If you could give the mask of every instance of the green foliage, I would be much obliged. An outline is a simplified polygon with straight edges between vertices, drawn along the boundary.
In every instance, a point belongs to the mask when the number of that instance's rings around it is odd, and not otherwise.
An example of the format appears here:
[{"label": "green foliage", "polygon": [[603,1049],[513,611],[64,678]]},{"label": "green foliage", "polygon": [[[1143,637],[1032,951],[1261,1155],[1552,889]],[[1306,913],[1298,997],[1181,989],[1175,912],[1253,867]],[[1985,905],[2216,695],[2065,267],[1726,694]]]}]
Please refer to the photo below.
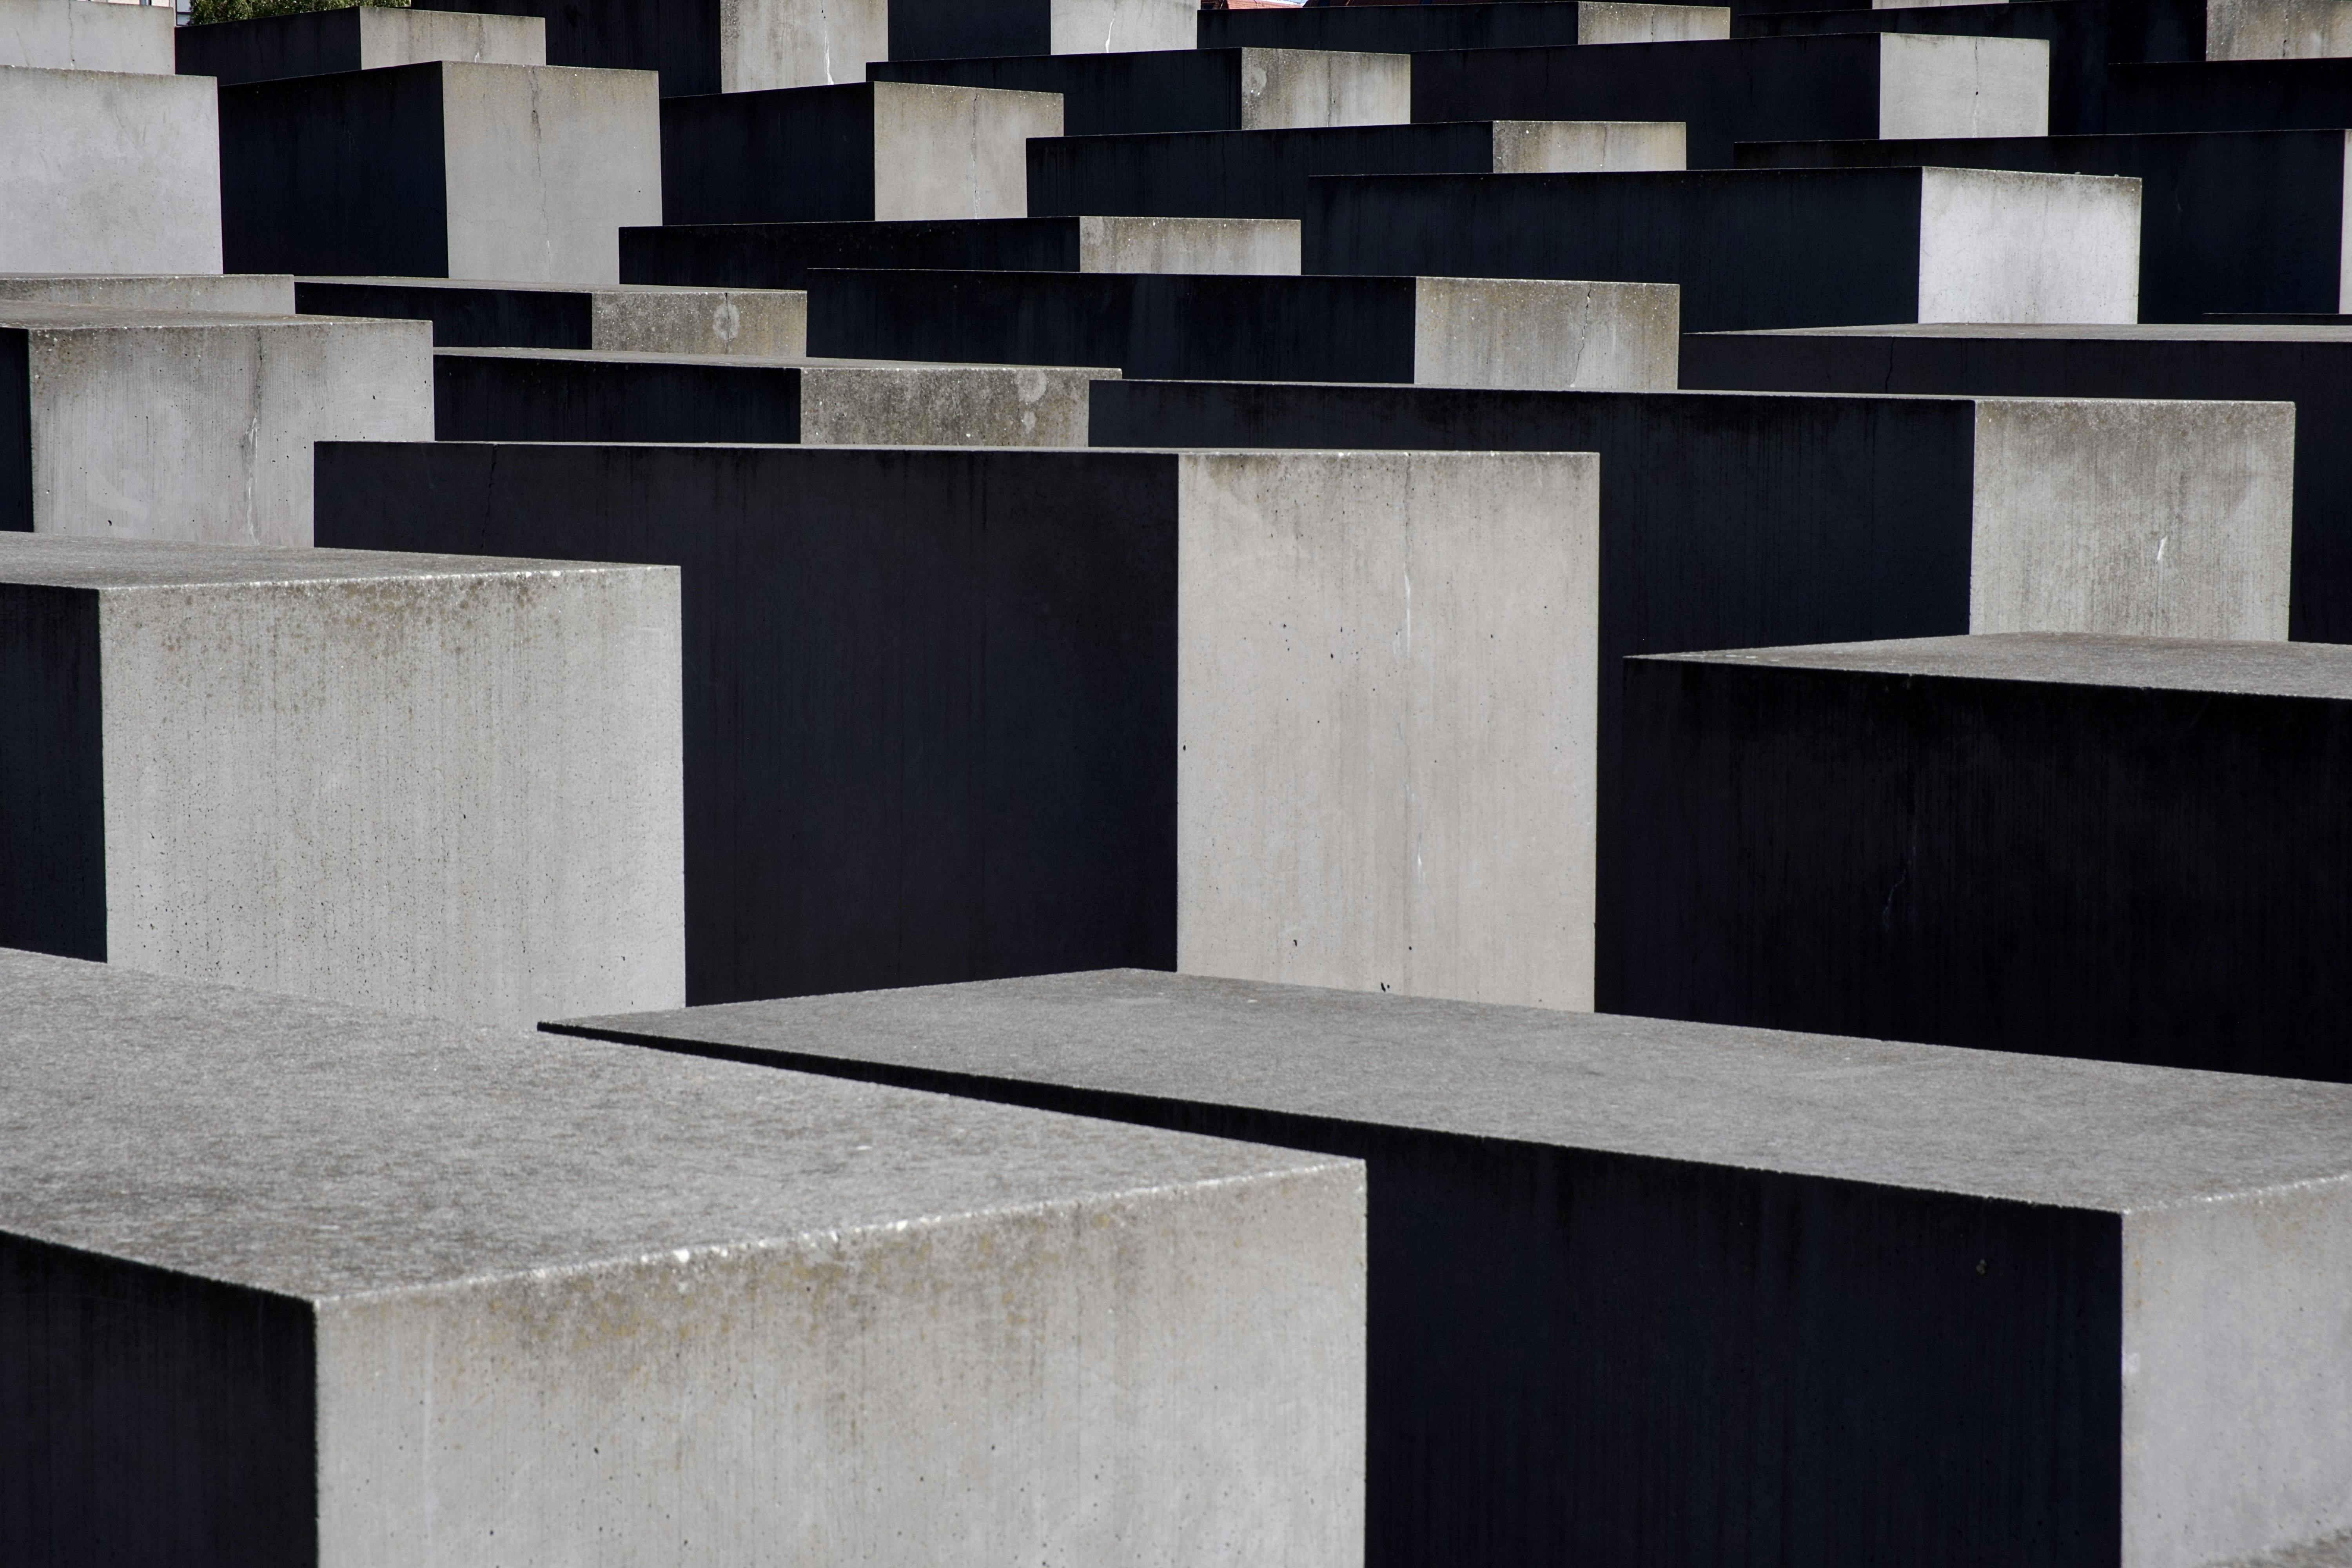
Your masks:
[{"label": "green foliage", "polygon": [[367,5],[406,9],[411,0],[193,0],[190,21],[197,25],[349,8]]}]

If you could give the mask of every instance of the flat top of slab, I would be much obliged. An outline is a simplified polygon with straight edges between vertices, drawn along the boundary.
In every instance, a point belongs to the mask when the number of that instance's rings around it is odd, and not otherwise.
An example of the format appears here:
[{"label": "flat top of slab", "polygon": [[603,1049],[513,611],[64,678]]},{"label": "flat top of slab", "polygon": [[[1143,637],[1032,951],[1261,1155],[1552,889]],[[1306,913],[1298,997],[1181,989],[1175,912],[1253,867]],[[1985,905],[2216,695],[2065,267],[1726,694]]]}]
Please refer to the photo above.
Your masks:
[{"label": "flat top of slab", "polygon": [[675,570],[582,562],[272,546],[125,540],[0,532],[0,584],[98,589],[400,580],[436,577]]},{"label": "flat top of slab", "polygon": [[308,315],[200,310],[128,303],[80,303],[7,298],[0,291],[0,327],[43,330],[194,329],[209,326],[268,326],[306,330],[359,319]]},{"label": "flat top of slab", "polygon": [[698,296],[802,295],[805,290],[725,286],[679,286],[640,284],[591,284],[384,276],[300,276],[294,280],[300,285],[352,286],[448,290],[483,290],[498,292],[541,292],[562,295]]},{"label": "flat top of slab", "polygon": [[2352,1175],[2352,1088],[1743,1028],[1289,987],[1129,970],[740,1005],[577,1021],[571,1026],[1285,1113],[2119,1212]]},{"label": "flat top of slab", "polygon": [[1760,330],[1690,334],[1706,337],[1801,337],[1892,338],[2069,341],[2074,340],[2212,342],[2283,342],[2352,343],[2352,326],[2284,322],[2276,324],[2220,323],[2059,324],[1945,323],[1898,323],[1879,325]]},{"label": "flat top of slab", "polygon": [[643,1257],[687,1248],[786,1241],[825,1232],[1021,1209],[1073,1199],[1331,1168],[1329,1158],[640,1050],[404,1017],[0,950],[0,1229],[112,1256],[314,1299]]},{"label": "flat top of slab", "polygon": [[1653,661],[1733,664],[1902,675],[2345,700],[2352,700],[2352,645],[2294,642],[2182,640],[2048,633],[2012,633],[1643,657]]}]

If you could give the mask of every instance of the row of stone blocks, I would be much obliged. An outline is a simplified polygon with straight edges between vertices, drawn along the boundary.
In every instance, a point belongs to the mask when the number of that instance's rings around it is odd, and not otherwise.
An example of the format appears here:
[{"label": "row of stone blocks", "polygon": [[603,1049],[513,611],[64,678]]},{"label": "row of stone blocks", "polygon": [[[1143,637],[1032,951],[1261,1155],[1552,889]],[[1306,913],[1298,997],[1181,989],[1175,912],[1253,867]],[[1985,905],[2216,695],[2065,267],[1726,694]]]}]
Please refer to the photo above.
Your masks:
[{"label": "row of stone blocks", "polygon": [[1452,1560],[2026,1562],[2190,1568],[2336,1535],[2351,1521],[2352,1098],[2331,1086],[1582,1014],[1487,1007],[1123,972],[576,1020],[533,1039],[7,952],[0,982],[0,1536],[18,1563],[569,1561],[635,1553],[715,1563],[788,1552],[820,1561],[1280,1561],[1314,1567]]}]

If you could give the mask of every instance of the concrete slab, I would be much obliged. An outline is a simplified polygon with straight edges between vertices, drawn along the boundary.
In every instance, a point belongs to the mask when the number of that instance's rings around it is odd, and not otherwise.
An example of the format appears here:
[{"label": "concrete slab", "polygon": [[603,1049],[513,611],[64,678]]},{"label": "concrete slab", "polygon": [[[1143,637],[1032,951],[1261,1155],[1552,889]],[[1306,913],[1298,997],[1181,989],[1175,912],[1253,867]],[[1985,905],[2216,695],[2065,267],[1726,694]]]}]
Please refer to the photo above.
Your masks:
[{"label": "concrete slab", "polygon": [[1369,1561],[1710,1562],[1728,1550],[1781,1562],[2117,1562],[2177,1568],[2338,1529],[2352,1500],[2352,1094],[2334,1087],[1629,1018],[1360,996],[1126,972],[735,1006],[563,1026],[661,1047],[1355,1155],[1370,1170]]},{"label": "concrete slab", "polygon": [[688,997],[716,1001],[1117,965],[1235,964],[1256,976],[1590,1005],[1596,465],[1572,454],[1231,454],[326,443],[320,448],[322,542],[548,551],[684,566],[687,668]]},{"label": "concrete slab", "polygon": [[1315,179],[1303,233],[1308,273],[1439,273],[1467,276],[1643,279],[1680,284],[1686,331],[1918,321],[2136,321],[2142,197],[2137,180],[1992,171],[1911,168]]},{"label": "concrete slab", "polygon": [[1926,164],[2126,176],[2141,181],[2139,321],[2192,322],[2215,312],[2336,310],[2348,302],[2346,229],[2347,132],[2334,131],[1755,144],[1737,150],[1743,167],[1900,166]]},{"label": "concrete slab", "polygon": [[2352,6],[2342,0],[2209,0],[2205,58],[2214,60],[2245,60],[2337,58],[2352,55]]},{"label": "concrete slab", "polygon": [[[1679,122],[1540,121],[1523,121],[1037,139],[1028,145],[1029,211],[1038,215],[1113,211],[1139,214],[1298,219],[1311,209],[1309,180],[1314,176],[1348,174],[1613,172],[1684,168],[1684,129]],[[1513,9],[1540,6],[1546,0],[1511,0]]]},{"label": "concrete slab", "polygon": [[2352,1081],[2352,1045],[2339,1007],[2346,908],[2338,735],[2352,718],[2352,650],[2328,646],[2038,637],[1948,639],[1678,656],[1626,667],[1627,1010],[1727,1021],[1834,1024],[1950,1045]]},{"label": "concrete slab", "polygon": [[1670,388],[1675,384],[1679,314],[1671,286],[1456,278],[1171,276],[1167,275],[819,269],[809,272],[811,352],[844,357],[1056,364],[1110,364],[1137,376],[1416,383],[1429,385]]},{"label": "concrete slab", "polygon": [[518,348],[780,357],[803,354],[806,344],[806,300],[804,292],[737,288],[675,288],[625,284],[591,288],[396,278],[300,279],[295,289],[299,310],[310,314],[381,317],[430,321],[436,348]]},{"label": "concrete slab", "polygon": [[889,0],[889,58],[897,60],[1181,50],[1196,47],[1197,0],[1002,0],[983,7],[962,0]]},{"label": "concrete slab", "polygon": [[1731,388],[2038,396],[2137,396],[2278,399],[2296,404],[2290,636],[2299,640],[2352,642],[2352,456],[2334,434],[2352,419],[2352,334],[2333,327],[2179,325],[2068,328],[1917,328],[1689,336],[1683,342],[1683,377],[1687,385]]},{"label": "concrete slab", "polygon": [[147,274],[118,275],[0,273],[0,300],[7,303],[91,305],[142,310],[191,310],[206,313],[290,315],[296,312],[293,278],[284,274]]},{"label": "concrete slab", "polygon": [[440,351],[435,357],[435,435],[440,440],[806,443],[810,445],[1086,447],[1091,382],[1118,376],[1115,369],[761,360],[530,349]]},{"label": "concrete slab", "polygon": [[667,100],[662,104],[662,211],[654,218],[627,221],[701,224],[1019,217],[1027,216],[1024,147],[1028,137],[1062,134],[1061,102],[1047,94],[877,82]]},{"label": "concrete slab", "polygon": [[[1137,382],[1096,388],[1091,438],[1105,445],[1593,451],[1603,466],[1600,517],[1604,561],[1598,646],[1604,672],[1631,654],[2021,628],[2280,637],[2285,621],[2292,421],[2278,404],[2022,401],[1640,393],[1531,393],[1381,387]],[[1604,679],[1598,701],[1597,1005],[1614,1009],[1621,965],[1621,690]]]},{"label": "concrete slab", "polygon": [[345,72],[442,60],[499,65],[547,66],[545,23],[541,17],[503,16],[418,8],[356,5],[349,8],[265,16],[249,20],[194,26],[177,30],[175,43],[180,73],[213,77],[223,85]]},{"label": "concrete slab", "polygon": [[467,0],[471,9],[547,18],[550,64],[656,70],[666,97],[856,82],[864,78],[867,62],[887,59],[889,0],[734,0],[724,5],[694,0]]},{"label": "concrete slab", "polygon": [[304,545],[311,542],[312,444],[319,439],[418,439],[432,427],[431,362],[426,331],[407,322],[318,321],[0,301],[0,528],[113,539]]},{"label": "concrete slab", "polygon": [[0,272],[219,272],[223,269],[220,141],[215,84],[204,79],[142,74],[0,68],[0,209],[10,216],[0,230]]},{"label": "concrete slab", "polygon": [[151,971],[439,1016],[513,1024],[574,994],[682,999],[677,578],[674,572],[553,563],[0,535],[0,626],[5,626],[11,795],[32,805],[0,823],[0,942]]},{"label": "concrete slab", "polygon": [[1417,122],[1505,119],[1684,121],[1693,168],[1727,166],[1734,142],[1866,137],[2033,136],[2048,133],[2050,45],[2038,39],[1884,35],[1616,45],[1605,55],[1564,48],[1442,50],[1414,58],[1412,119]]},{"label": "concrete slab", "polygon": [[2119,66],[2111,70],[2105,131],[2121,133],[2249,130],[2337,129],[2352,126],[2352,60],[2301,58]]},{"label": "concrete slab", "polygon": [[1056,217],[950,219],[934,221],[684,225],[624,230],[621,237],[623,278],[638,282],[805,289],[810,268],[960,268],[1103,273],[1296,275],[1300,271],[1300,233],[1297,220],[1070,216]]},{"label": "concrete slab", "polygon": [[660,124],[654,77],[642,73],[441,61],[221,89],[222,234],[232,270],[604,284],[617,282],[617,228],[661,220]]},{"label": "concrete slab", "polygon": [[82,0],[0,0],[0,66],[57,70],[170,75],[174,72],[173,13],[167,8],[89,4]]},{"label": "concrete slab", "polygon": [[1453,49],[1609,44],[1728,37],[1732,9],[1701,5],[1628,3],[1624,0],[1518,0],[1512,4],[1465,4],[1200,11],[1196,41],[1201,48],[1247,47],[1410,53]]},{"label": "concrete slab", "polygon": [[699,1566],[768,1552],[807,1561],[1244,1561],[1268,1540],[1307,1568],[1361,1561],[1365,1178],[1353,1162],[541,1037],[443,1026],[15,953],[0,963],[0,1381],[12,1394],[0,1429],[15,1561],[42,1568],[85,1561],[85,1542],[148,1562],[569,1562],[648,1555]]},{"label": "concrete slab", "polygon": [[1187,48],[1176,51],[891,62],[872,66],[868,74],[876,81],[920,82],[1061,94],[1064,101],[1064,128],[1047,134],[1080,136],[1145,132],[1406,123],[1411,119],[1413,67],[1410,57],[1312,50]]}]

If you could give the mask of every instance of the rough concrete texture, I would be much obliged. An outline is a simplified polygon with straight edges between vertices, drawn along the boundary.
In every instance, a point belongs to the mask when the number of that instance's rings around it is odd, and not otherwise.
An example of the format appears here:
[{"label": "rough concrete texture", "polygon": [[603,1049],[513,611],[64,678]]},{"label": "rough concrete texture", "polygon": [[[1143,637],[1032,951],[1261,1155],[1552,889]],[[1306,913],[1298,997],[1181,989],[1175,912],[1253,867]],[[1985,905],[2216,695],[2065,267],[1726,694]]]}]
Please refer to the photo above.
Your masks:
[{"label": "rough concrete texture", "polygon": [[221,89],[225,250],[236,269],[596,284],[618,281],[617,228],[661,219],[660,121],[656,78],[648,72],[440,62],[250,84]]},{"label": "rough concrete texture", "polygon": [[526,348],[774,357],[797,356],[806,350],[806,297],[797,290],[664,287],[625,284],[592,288],[401,278],[300,279],[296,290],[299,310],[308,314],[383,317],[430,321],[436,348]]},{"label": "rough concrete texture", "polygon": [[[740,92],[858,82],[869,63],[887,59],[889,0],[824,0],[813,5],[804,0],[722,0],[718,8],[718,80],[714,86],[680,89],[691,91]],[[611,0],[625,12],[629,0]]]},{"label": "rough concrete texture", "polygon": [[1395,5],[1202,11],[1198,18],[1198,47],[1244,47],[1337,49],[1408,54],[1444,49],[1636,42],[1728,37],[1731,8],[1694,5],[1559,0],[1521,0],[1506,11],[1490,5],[1429,7]]},{"label": "rough concrete texture", "polygon": [[[2292,400],[2295,405],[2290,635],[2299,639],[2352,643],[2352,447],[2332,435],[2352,418],[2352,333],[2324,325],[2208,325],[2044,327],[1939,326],[1690,336],[1684,341],[1682,374],[1687,384],[1727,388],[2053,396]],[[2223,460],[2218,474],[2242,466]]]},{"label": "rough concrete texture", "polygon": [[484,64],[541,66],[548,64],[544,19],[534,16],[507,16],[415,8],[366,5],[185,27],[176,35],[178,67],[183,75],[212,76],[224,85],[446,60]]},{"label": "rough concrete texture", "polygon": [[1197,0],[1002,0],[988,5],[973,5],[967,0],[892,0],[889,8],[889,58],[893,59],[968,58],[1008,56],[1181,50],[1195,47]]},{"label": "rough concrete texture", "polygon": [[2340,0],[2207,0],[2206,58],[2215,60],[2338,58],[2352,54],[2352,6]]},{"label": "rough concrete texture", "polygon": [[1402,124],[1412,121],[1412,57],[1334,51],[1245,48],[1121,54],[891,62],[871,68],[872,79],[949,84],[1061,94],[1065,135],[1076,136],[1172,132]]},{"label": "rough concrete texture", "polygon": [[2041,135],[2047,130],[2051,45],[2040,38],[1946,38],[1925,35],[1847,35],[1618,45],[1602,54],[1576,48],[1454,49],[1414,57],[1412,118],[1418,122],[1507,118],[1685,121],[1692,167],[1727,167],[1734,142],[1894,136]]},{"label": "rough concrete texture", "polygon": [[1675,386],[1679,342],[1678,290],[1667,285],[1438,278],[1416,280],[1413,380],[1417,384],[1446,386],[1671,390]]},{"label": "rough concrete texture", "polygon": [[1683,325],[1692,331],[1955,319],[1982,321],[2131,321],[2137,296],[2138,182],[2104,177],[1913,167],[1326,179],[1312,181],[1303,240],[1307,273],[1655,279],[1681,286]]},{"label": "rough concrete texture", "polygon": [[1055,364],[1112,364],[1135,376],[1661,389],[1674,385],[1678,339],[1675,289],[1669,285],[1506,280],[1474,278],[1297,277],[822,269],[809,273],[811,350],[836,357]]},{"label": "rough concrete texture", "polygon": [[194,1564],[662,1562],[703,1568],[755,1561],[1256,1563],[1271,1546],[1302,1568],[1346,1568],[1362,1553],[1365,1173],[1355,1162],[542,1037],[457,1027],[12,953],[0,967],[0,1508],[26,1568],[68,1568],[94,1539],[132,1560]]},{"label": "rough concrete texture", "polygon": [[2294,410],[2285,405],[1984,399],[1978,405],[1969,630],[1976,633],[2043,631],[2176,637],[2284,640],[2289,630]]},{"label": "rough concrete texture", "polygon": [[85,0],[0,0],[0,66],[57,70],[169,75],[174,73],[173,13],[169,8],[89,3]]},{"label": "rough concrete texture", "polygon": [[1116,369],[722,359],[698,356],[492,349],[443,351],[436,354],[436,436],[442,440],[719,442],[803,442],[813,445],[1085,447],[1093,380],[1118,377]]},{"label": "rough concrete texture", "polygon": [[2137,316],[2142,190],[2137,179],[1960,169],[1922,171],[1916,321],[2134,322]]},{"label": "rough concrete texture", "polygon": [[1668,171],[1686,168],[1685,127],[1678,121],[1503,121],[1493,123],[1493,174]]},{"label": "rough concrete texture", "polygon": [[190,314],[164,310],[0,303],[0,363],[23,379],[14,396],[0,389],[0,440],[20,439],[29,458],[28,483],[19,496],[0,489],[0,525],[100,538],[300,545],[311,542],[312,444],[319,439],[416,439],[432,427],[430,334],[412,322]]},{"label": "rough concrete texture", "polygon": [[648,282],[803,289],[812,268],[975,268],[1027,271],[1220,273],[1296,276],[1300,270],[1300,231],[1297,220],[1075,216],[958,219],[886,223],[859,222],[686,225],[625,230],[621,237],[623,277]]},{"label": "rough concrete texture", "polygon": [[1021,217],[1027,216],[1026,139],[1063,134],[1062,103],[1052,94],[878,81],[864,84],[667,100],[661,107],[662,206],[659,222],[703,224]]},{"label": "rough concrete texture", "polygon": [[1191,973],[1570,1008],[1591,1005],[1599,596],[1598,459],[1584,454],[1286,453],[1188,455],[1179,567],[1178,968]]},{"label": "rough concrete texture", "polygon": [[223,266],[220,142],[215,85],[208,80],[158,75],[0,68],[0,272],[219,273]]},{"label": "rough concrete texture", "polygon": [[68,834],[20,821],[8,831],[8,859],[52,874],[17,878],[5,917],[8,941],[135,968],[440,1016],[513,1024],[579,994],[683,999],[678,590],[676,572],[564,563],[0,536],[16,672],[82,661],[77,697],[28,698],[8,714],[25,744],[77,781]]},{"label": "rough concrete texture", "polygon": [[294,280],[289,275],[246,274],[42,275],[26,273],[0,273],[0,300],[5,303],[91,305],[149,310],[184,310],[215,314],[290,315],[296,311]]},{"label": "rough concrete texture", "polygon": [[2352,1502],[2352,1090],[2311,1084],[1595,1015],[1463,1005],[1125,972],[753,1005],[562,1026],[617,1040],[1359,1156],[1370,1166],[1370,1561],[1718,1562],[1727,1541],[1760,1562],[2101,1563],[2183,1568],[2342,1529]]}]

